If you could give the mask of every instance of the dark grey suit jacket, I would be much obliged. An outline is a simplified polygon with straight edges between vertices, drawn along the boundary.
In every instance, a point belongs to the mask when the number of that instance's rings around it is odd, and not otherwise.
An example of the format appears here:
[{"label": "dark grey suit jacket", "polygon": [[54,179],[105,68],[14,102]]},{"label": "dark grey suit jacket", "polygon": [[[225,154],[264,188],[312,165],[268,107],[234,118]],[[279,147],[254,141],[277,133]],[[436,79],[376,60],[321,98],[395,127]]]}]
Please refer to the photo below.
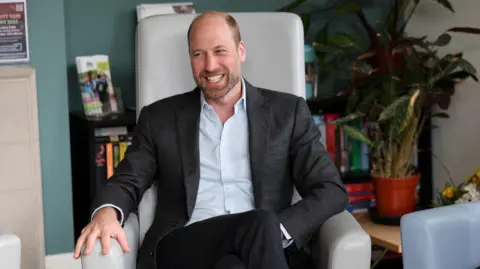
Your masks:
[{"label": "dark grey suit jacket", "polygon": [[[348,197],[337,169],[328,153],[320,141],[321,133],[313,124],[309,109],[304,99],[293,95],[254,87],[246,81],[247,106],[252,180],[256,207],[276,212],[281,222],[292,237],[298,248],[307,247],[311,237],[328,218],[346,208]],[[103,191],[92,204],[94,209],[106,203],[111,203],[120,207],[126,219],[132,211],[136,209],[145,191],[156,181],[158,188],[158,196],[155,216],[151,227],[148,231],[138,254],[139,264],[152,265],[154,261],[155,246],[160,239],[175,228],[183,226],[189,219],[194,208],[199,181],[199,140],[200,90],[198,89],[161,100],[142,108],[134,134],[134,138],[125,155]],[[291,207],[294,184],[303,199]]]}]

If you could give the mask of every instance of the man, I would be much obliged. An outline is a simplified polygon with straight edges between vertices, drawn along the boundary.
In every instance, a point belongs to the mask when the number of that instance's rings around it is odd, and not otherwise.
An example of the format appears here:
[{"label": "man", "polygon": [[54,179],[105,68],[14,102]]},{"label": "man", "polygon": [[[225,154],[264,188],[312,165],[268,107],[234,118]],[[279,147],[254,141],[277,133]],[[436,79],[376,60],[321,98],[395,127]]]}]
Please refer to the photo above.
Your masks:
[{"label": "man", "polygon": [[[155,217],[138,253],[138,268],[155,269],[234,268],[237,264],[250,269],[288,269],[288,263],[284,252],[285,248],[299,250],[308,247],[309,241],[325,220],[345,209],[348,200],[338,172],[328,153],[320,142],[320,131],[314,126],[305,100],[292,95],[254,87],[241,77],[241,64],[246,58],[246,50],[236,22],[230,15],[218,12],[205,12],[193,21],[188,32],[189,51],[193,76],[198,87],[193,91],[164,99],[142,108],[133,140],[124,158],[109,181],[104,191],[95,201],[92,221],[84,229],[77,242],[74,256],[78,259],[82,245],[86,244],[85,255],[89,254],[95,241],[100,237],[105,254],[109,252],[109,239],[115,237],[125,252],[129,250],[121,225],[136,207],[146,191],[155,181],[158,193]],[[303,199],[295,205],[291,204],[294,183]]]}]

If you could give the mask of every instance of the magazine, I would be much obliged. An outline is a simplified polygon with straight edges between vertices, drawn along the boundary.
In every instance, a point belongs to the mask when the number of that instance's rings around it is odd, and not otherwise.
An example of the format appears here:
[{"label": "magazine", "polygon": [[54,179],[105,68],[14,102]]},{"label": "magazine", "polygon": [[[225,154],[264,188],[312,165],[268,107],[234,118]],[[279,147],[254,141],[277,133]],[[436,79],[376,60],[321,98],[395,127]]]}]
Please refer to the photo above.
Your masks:
[{"label": "magazine", "polygon": [[178,3],[170,3],[148,4],[143,4],[137,5],[136,9],[137,13],[137,22],[143,19],[148,17],[157,15],[174,14],[190,13],[195,14],[196,12],[194,8],[193,2],[180,2]]},{"label": "magazine", "polygon": [[86,116],[96,116],[101,117],[113,113],[121,113],[121,100],[119,90],[113,86],[109,62],[109,57],[106,55],[92,55],[90,56],[80,56],[76,57],[76,65],[84,110]]}]

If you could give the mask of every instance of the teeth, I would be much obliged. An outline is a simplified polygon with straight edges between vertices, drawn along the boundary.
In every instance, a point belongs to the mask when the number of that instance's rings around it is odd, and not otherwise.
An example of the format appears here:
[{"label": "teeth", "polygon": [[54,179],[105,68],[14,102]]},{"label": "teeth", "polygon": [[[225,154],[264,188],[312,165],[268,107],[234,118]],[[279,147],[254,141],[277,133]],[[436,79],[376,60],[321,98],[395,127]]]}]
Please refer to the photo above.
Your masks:
[{"label": "teeth", "polygon": [[208,77],[207,76],[207,80],[211,82],[217,82],[224,76],[222,75],[216,75],[218,76]]}]

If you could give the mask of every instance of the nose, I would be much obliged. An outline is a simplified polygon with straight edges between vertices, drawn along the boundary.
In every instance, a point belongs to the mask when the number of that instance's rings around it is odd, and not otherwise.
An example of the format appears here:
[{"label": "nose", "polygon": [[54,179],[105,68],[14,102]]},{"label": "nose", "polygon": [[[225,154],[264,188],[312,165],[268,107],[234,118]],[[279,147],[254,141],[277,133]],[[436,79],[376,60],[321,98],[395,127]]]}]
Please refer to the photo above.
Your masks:
[{"label": "nose", "polygon": [[207,54],[205,58],[205,67],[206,71],[211,72],[215,71],[215,70],[217,66],[217,62],[215,56],[211,54]]}]

